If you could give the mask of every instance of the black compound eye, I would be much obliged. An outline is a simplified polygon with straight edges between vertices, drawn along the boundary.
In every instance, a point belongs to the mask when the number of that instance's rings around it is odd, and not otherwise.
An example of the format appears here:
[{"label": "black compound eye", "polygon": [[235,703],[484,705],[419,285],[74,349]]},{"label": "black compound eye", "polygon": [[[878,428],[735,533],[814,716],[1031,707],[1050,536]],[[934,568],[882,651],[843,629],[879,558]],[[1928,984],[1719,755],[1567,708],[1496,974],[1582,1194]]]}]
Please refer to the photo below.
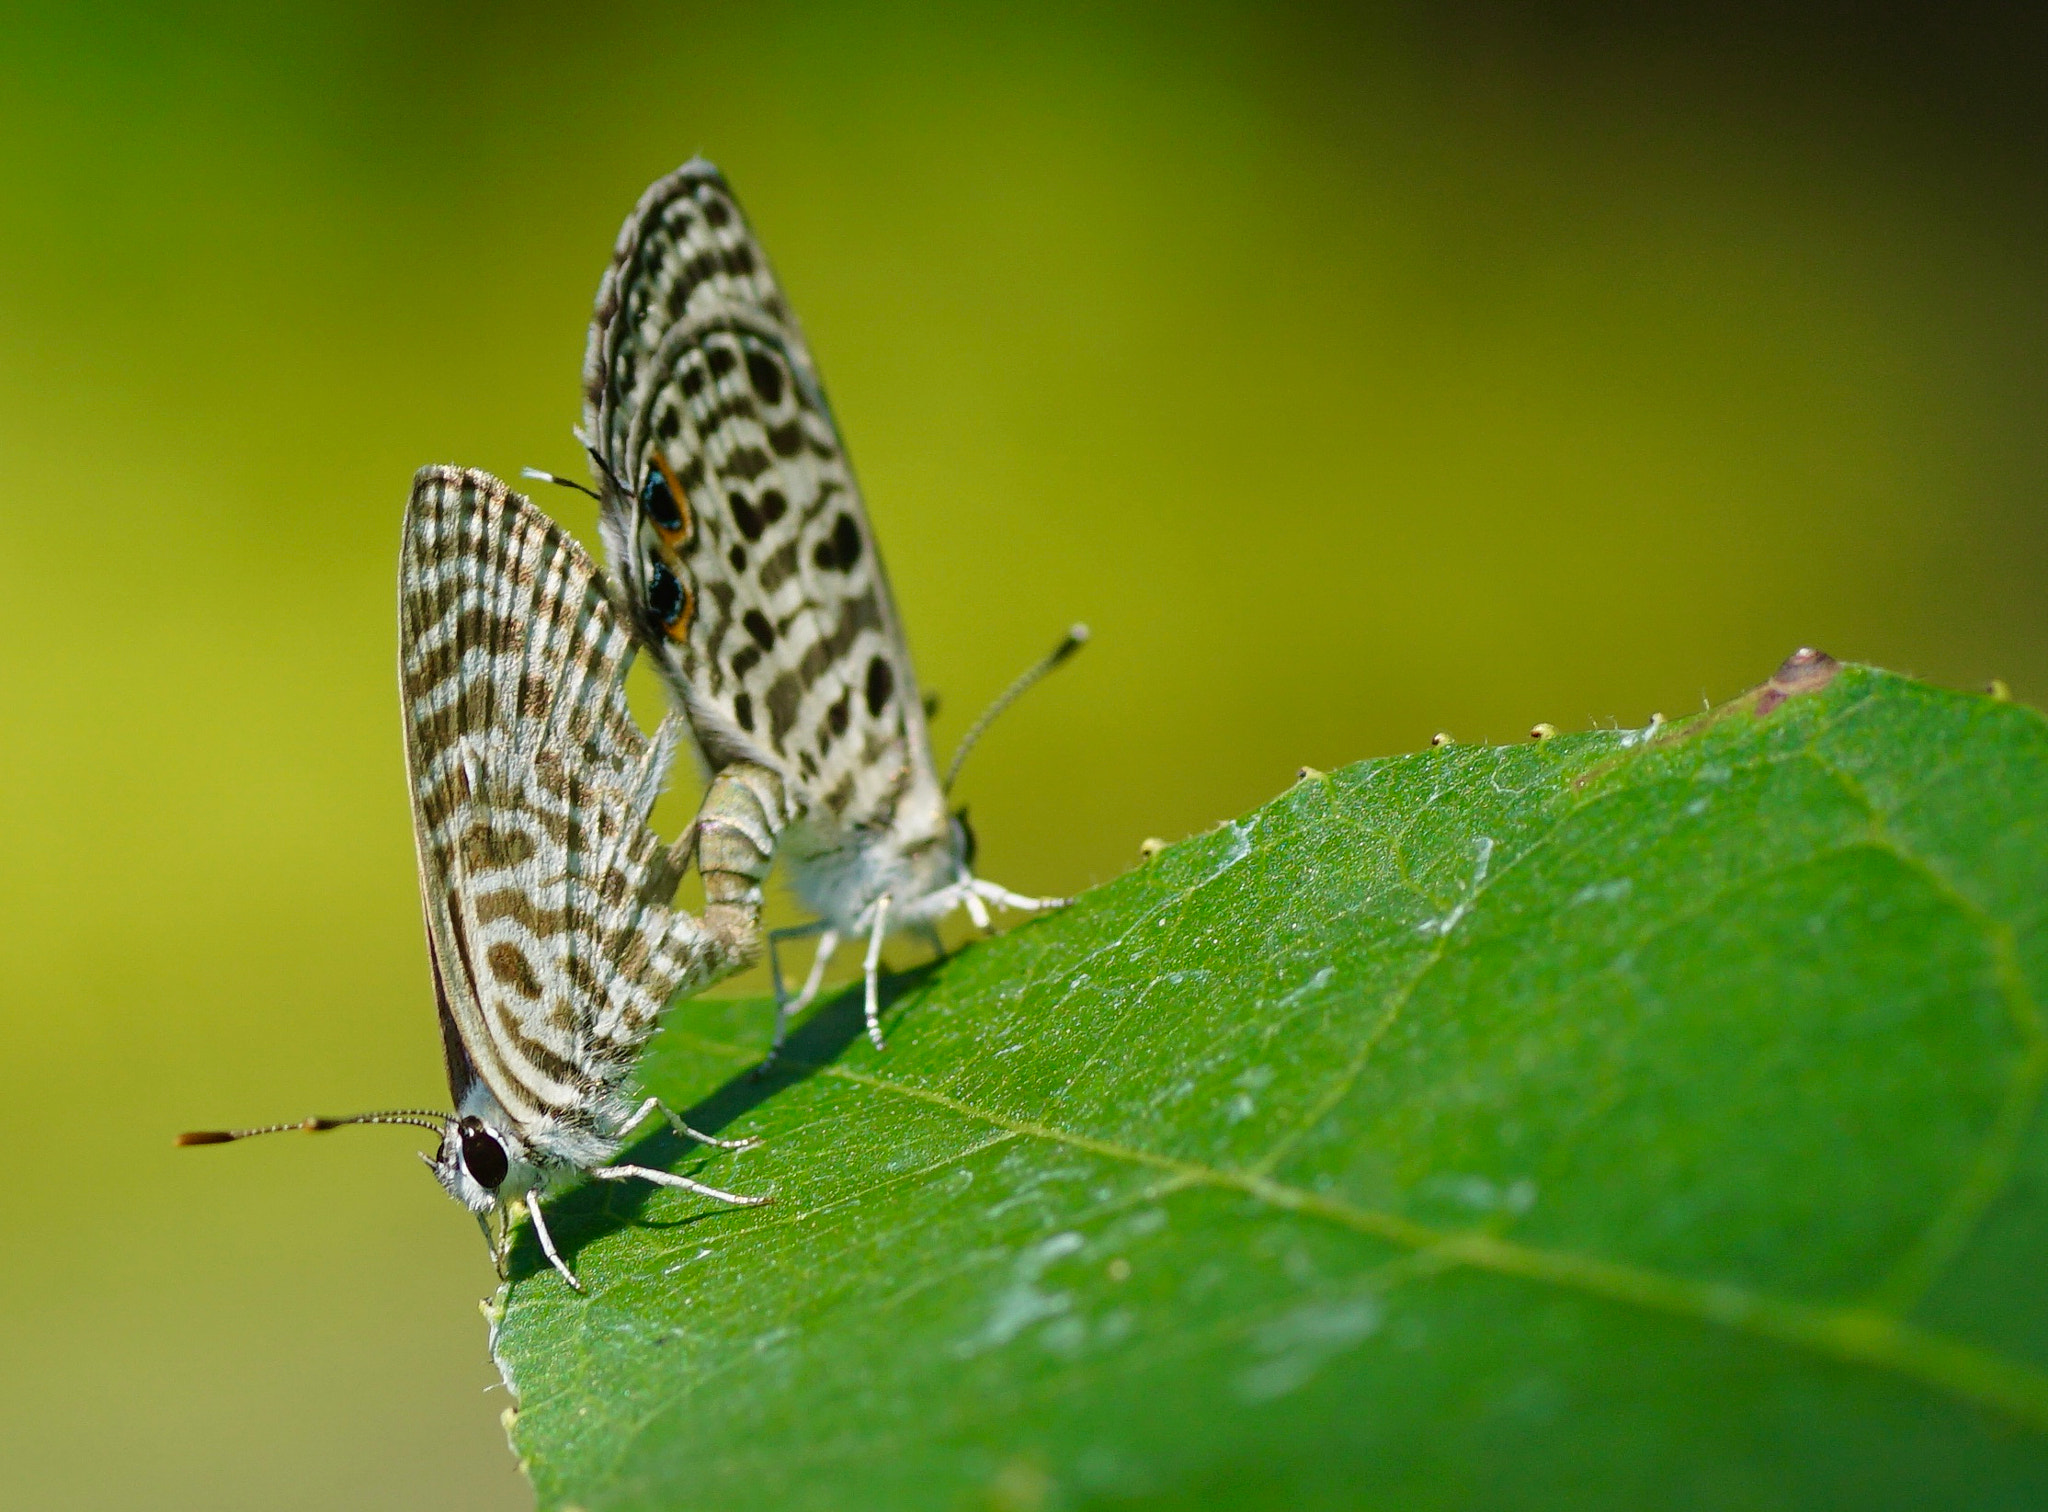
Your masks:
[{"label": "black compound eye", "polygon": [[686,519],[670,485],[665,470],[657,464],[650,467],[641,489],[640,502],[644,513],[660,530],[669,535],[678,535],[686,529]]},{"label": "black compound eye", "polygon": [[467,1117],[458,1128],[464,1166],[472,1178],[484,1188],[494,1190],[503,1183],[509,1173],[509,1161],[503,1147],[492,1133],[475,1117]]}]

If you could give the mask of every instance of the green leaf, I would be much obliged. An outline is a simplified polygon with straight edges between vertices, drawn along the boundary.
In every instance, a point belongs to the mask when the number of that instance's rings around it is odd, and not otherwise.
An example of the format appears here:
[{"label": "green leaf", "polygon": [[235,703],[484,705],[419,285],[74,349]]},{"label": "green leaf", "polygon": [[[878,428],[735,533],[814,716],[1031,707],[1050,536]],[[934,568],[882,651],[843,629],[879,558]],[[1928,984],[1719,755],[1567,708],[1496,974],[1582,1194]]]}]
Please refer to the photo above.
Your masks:
[{"label": "green leaf", "polygon": [[1581,734],[1516,748],[1445,748],[1307,778],[1254,815],[1171,849],[1068,909],[895,981],[886,1054],[865,1045],[853,992],[821,1009],[776,1077],[749,1076],[769,1025],[763,1004],[684,1004],[649,1062],[649,1082],[713,1126],[765,1135],[764,1149],[706,1159],[663,1134],[634,1157],[777,1198],[766,1210],[720,1210],[676,1192],[608,1187],[562,1198],[550,1215],[589,1295],[572,1295],[522,1238],[494,1344],[522,1404],[513,1435],[545,1505],[591,1508],[1564,1507],[2048,1506],[2048,1130],[2039,1107],[2048,1054],[2040,1005],[2048,958],[2048,727],[2036,712],[1863,669],[1789,666],[1768,689],[1673,728]]}]

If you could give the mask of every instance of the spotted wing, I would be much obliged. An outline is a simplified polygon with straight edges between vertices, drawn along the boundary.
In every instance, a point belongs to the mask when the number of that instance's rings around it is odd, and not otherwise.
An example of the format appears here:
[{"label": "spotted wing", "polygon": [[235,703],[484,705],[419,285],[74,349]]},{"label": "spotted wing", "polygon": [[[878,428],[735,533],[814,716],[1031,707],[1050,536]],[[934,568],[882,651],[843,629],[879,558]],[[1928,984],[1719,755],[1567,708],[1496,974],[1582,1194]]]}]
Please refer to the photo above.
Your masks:
[{"label": "spotted wing", "polygon": [[632,1063],[670,997],[716,968],[704,935],[668,906],[681,868],[648,827],[649,812],[682,732],[671,722],[650,743],[629,715],[621,679],[632,650],[589,555],[527,502],[487,473],[430,467],[417,474],[405,519],[400,572],[401,668],[405,734],[424,905],[453,1091],[459,1104],[478,1079],[523,1129],[599,1127],[616,1113]]},{"label": "spotted wing", "polygon": [[698,159],[651,186],[625,224],[599,291],[585,362],[585,436],[599,461],[603,532],[628,609],[688,716],[701,753],[711,768],[746,759],[778,770],[804,807],[850,825],[885,822],[913,783],[937,792],[921,703],[883,569],[849,463],[801,332],[732,194],[715,168]]}]

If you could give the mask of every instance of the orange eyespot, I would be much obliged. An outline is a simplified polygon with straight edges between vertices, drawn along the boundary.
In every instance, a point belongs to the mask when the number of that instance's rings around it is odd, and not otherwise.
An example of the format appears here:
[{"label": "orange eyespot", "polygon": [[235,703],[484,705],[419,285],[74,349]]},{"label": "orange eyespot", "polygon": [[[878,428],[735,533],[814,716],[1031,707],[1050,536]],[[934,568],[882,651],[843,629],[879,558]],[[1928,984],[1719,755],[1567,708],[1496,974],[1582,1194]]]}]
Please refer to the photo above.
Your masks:
[{"label": "orange eyespot", "polygon": [[669,639],[679,641],[686,637],[694,612],[694,597],[685,583],[663,560],[657,556],[650,559],[650,569],[646,578],[646,601],[649,615]]},{"label": "orange eyespot", "polygon": [[657,450],[649,453],[653,467],[643,481],[640,502],[643,515],[654,528],[664,543],[674,550],[684,546],[692,535],[694,526],[687,495],[663,455]]}]

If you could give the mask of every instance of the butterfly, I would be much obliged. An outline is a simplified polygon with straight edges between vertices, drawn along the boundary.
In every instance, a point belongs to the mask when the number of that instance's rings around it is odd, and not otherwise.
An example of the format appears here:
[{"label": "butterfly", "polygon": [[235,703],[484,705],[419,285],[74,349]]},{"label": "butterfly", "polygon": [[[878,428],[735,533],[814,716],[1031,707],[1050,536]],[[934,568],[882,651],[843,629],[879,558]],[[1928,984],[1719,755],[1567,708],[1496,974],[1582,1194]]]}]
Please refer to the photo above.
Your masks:
[{"label": "butterfly", "polygon": [[[814,922],[769,936],[778,1012],[770,1060],[782,1046],[791,1018],[816,996],[829,960],[844,938],[865,936],[866,1027],[879,1050],[879,956],[886,934],[915,930],[938,950],[937,922],[960,907],[985,931],[989,906],[1043,911],[1068,900],[1024,897],[974,875],[975,841],[964,810],[949,810],[946,794],[966,752],[994,714],[1087,639],[1080,625],[976,722],[943,779],[933,758],[922,697],[859,490],[804,336],[732,192],[711,164],[697,159],[650,186],[624,224],[598,294],[585,357],[582,441],[592,461],[603,541],[622,604],[686,722],[713,789],[699,813],[700,836],[734,876],[759,881],[777,856]],[[784,987],[775,945],[808,934],[818,938],[809,976],[794,997]]]},{"label": "butterfly", "polygon": [[581,1179],[640,1179],[741,1206],[763,1203],[668,1172],[613,1161],[632,1131],[657,1113],[683,1136],[731,1150],[752,1146],[694,1132],[660,1100],[635,1091],[634,1066],[669,1000],[741,964],[758,940],[758,915],[698,920],[670,904],[697,837],[666,845],[649,827],[649,814],[686,732],[673,714],[647,739],[628,710],[623,680],[635,643],[616,613],[603,574],[582,547],[500,480],[479,471],[430,466],[416,475],[403,526],[400,574],[400,667],[405,743],[426,934],[453,1112],[399,1110],[254,1129],[183,1134],[179,1144],[209,1144],[294,1128],[319,1130],[359,1123],[411,1124],[440,1134],[439,1152],[427,1162],[447,1191],[477,1216],[501,1268],[509,1241],[509,1206],[522,1201],[546,1259],[579,1291],[543,1219],[542,1199]]}]

